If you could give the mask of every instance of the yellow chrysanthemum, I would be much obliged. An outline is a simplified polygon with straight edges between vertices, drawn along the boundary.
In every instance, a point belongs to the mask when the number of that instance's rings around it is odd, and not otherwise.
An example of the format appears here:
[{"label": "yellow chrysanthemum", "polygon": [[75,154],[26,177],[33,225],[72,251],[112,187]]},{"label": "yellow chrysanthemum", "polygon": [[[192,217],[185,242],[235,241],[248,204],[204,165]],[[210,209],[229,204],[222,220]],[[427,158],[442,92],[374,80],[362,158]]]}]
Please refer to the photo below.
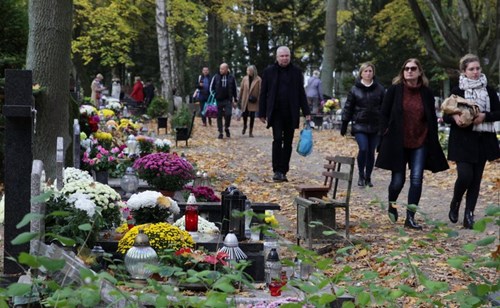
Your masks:
[{"label": "yellow chrysanthemum", "polygon": [[138,225],[129,230],[118,243],[118,252],[124,254],[133,246],[135,238],[141,228],[149,238],[150,246],[158,252],[156,253],[161,253],[162,250],[169,249],[179,250],[181,248],[187,247],[191,248],[194,247],[194,241],[189,233],[167,223],[161,222],[159,223]]},{"label": "yellow chrysanthemum", "polygon": [[98,131],[94,133],[94,136],[97,140],[102,141],[111,141],[113,137],[112,138],[112,134],[106,132],[100,131]]},{"label": "yellow chrysanthemum", "polygon": [[118,233],[123,234],[127,232],[129,230],[128,225],[127,223],[124,223],[117,228],[114,230]]},{"label": "yellow chrysanthemum", "polygon": [[110,118],[114,116],[115,114],[115,112],[113,110],[109,109],[103,109],[99,110],[99,116],[104,116],[106,118]]}]

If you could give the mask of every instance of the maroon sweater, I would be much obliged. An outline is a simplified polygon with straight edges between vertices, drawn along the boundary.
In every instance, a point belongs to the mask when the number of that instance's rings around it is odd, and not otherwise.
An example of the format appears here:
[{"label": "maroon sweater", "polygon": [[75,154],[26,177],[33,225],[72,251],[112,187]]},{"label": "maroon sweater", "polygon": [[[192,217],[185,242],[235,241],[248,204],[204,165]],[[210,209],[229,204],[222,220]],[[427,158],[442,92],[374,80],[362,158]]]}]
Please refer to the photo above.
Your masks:
[{"label": "maroon sweater", "polygon": [[423,103],[420,94],[420,84],[416,87],[412,87],[406,84],[405,83],[403,93],[403,113],[404,143],[404,147],[412,149],[418,148],[424,144],[428,131],[428,127],[425,116]]}]

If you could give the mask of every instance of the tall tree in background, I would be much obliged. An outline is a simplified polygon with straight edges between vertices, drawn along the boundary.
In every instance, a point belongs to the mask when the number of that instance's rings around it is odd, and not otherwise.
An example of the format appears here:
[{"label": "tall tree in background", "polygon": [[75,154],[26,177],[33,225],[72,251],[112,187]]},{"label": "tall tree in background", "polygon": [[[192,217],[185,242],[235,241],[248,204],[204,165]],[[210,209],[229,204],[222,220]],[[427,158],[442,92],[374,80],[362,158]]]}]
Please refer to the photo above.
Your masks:
[{"label": "tall tree in background", "polygon": [[323,93],[330,96],[333,92],[334,81],[333,80],[333,74],[335,66],[335,61],[337,38],[337,18],[338,0],[327,0],[326,11],[325,29],[324,48],[321,79]]},{"label": "tall tree in background", "polygon": [[170,40],[170,35],[167,22],[167,13],[166,0],[156,0],[156,26],[158,41],[158,43],[161,80],[161,95],[166,99],[172,101],[172,78],[171,67]]},{"label": "tall tree in background", "polygon": [[33,80],[44,87],[45,91],[37,97],[36,105],[37,113],[36,135],[34,139],[34,159],[43,160],[48,177],[54,178],[55,174],[56,138],[60,136],[64,137],[64,143],[66,148],[71,144],[69,125],[69,85],[72,18],[73,1],[29,0],[29,35],[26,68],[33,71]]},{"label": "tall tree in background", "polygon": [[494,1],[472,0],[442,1],[424,0],[426,1],[407,0],[418,24],[420,34],[423,38],[427,51],[441,67],[457,69],[458,59],[466,53],[473,53],[488,60],[483,63],[485,74],[498,75],[500,56],[500,0]]}]

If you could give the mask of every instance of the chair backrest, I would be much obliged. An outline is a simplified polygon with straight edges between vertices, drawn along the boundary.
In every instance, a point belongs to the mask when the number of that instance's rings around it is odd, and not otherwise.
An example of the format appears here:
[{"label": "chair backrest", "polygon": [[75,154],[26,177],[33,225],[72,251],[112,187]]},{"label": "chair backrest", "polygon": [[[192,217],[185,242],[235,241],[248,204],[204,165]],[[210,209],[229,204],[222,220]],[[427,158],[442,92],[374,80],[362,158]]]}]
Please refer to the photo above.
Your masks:
[{"label": "chair backrest", "polygon": [[[335,170],[336,164],[334,161],[335,157],[331,156],[328,156],[324,158],[328,161],[328,163],[323,165],[324,169],[328,172]],[[326,186],[328,186],[329,190],[332,187],[333,179],[331,176],[327,175],[323,172],[323,174],[325,177],[323,185]]]},{"label": "chair backrest", "polygon": [[331,171],[324,171],[323,174],[325,177],[329,177],[333,179],[332,192],[331,198],[348,206],[349,204],[352,186],[355,159],[353,157],[339,156],[335,156],[332,161],[335,168]]}]

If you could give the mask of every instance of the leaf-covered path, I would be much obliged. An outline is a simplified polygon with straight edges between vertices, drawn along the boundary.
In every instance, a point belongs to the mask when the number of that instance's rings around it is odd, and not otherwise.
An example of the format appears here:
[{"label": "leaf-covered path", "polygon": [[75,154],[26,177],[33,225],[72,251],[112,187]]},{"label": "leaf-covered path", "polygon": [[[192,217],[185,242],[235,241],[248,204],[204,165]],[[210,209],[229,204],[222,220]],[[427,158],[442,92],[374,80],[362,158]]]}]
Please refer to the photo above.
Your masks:
[{"label": "leaf-covered path", "polygon": [[[463,214],[463,204],[459,223],[451,224],[447,217],[456,173],[454,164],[450,162],[450,170],[435,174],[425,172],[424,186],[417,220],[424,225],[424,232],[404,230],[402,218],[395,224],[391,223],[386,213],[387,188],[390,180],[390,172],[376,168],[372,177],[374,188],[360,188],[356,186],[357,176],[356,170],[351,202],[351,248],[347,255],[338,256],[333,252],[327,255],[339,266],[332,266],[332,273],[339,271],[347,264],[355,270],[351,274],[352,278],[362,280],[364,271],[376,272],[379,278],[373,282],[388,287],[395,287],[403,283],[415,287],[417,291],[424,288],[413,275],[405,276],[404,271],[410,272],[409,261],[431,279],[449,283],[449,290],[442,291],[442,295],[465,288],[473,279],[469,275],[450,266],[449,258],[466,255],[475,258],[486,256],[485,251],[497,250],[498,240],[488,246],[486,250],[467,252],[462,249],[464,245],[488,237],[498,236],[498,228],[490,224],[484,234],[464,229],[461,225]],[[291,241],[295,242],[296,215],[293,200],[298,194],[294,187],[303,183],[322,183],[321,173],[324,158],[327,154],[357,156],[357,146],[353,138],[342,138],[337,130],[314,130],[314,153],[304,158],[293,152],[291,162],[291,169],[288,175],[289,182],[277,183],[272,182],[271,153],[272,132],[256,119],[253,139],[242,133],[242,121],[231,121],[231,138],[217,139],[217,125],[205,127],[201,126],[201,119],[197,118],[191,142],[187,148],[180,144],[174,151],[182,152],[202,170],[206,171],[215,179],[212,183],[219,192],[234,183],[253,202],[278,202],[282,208],[278,218],[281,224],[280,234]],[[484,216],[487,206],[500,206],[500,161],[488,163],[484,174],[479,201],[475,212],[476,220]],[[498,280],[497,273],[492,269],[482,268],[478,270],[488,279]],[[406,204],[407,183],[398,201]],[[431,221],[442,222],[439,229],[446,232],[437,232]],[[294,147],[298,140],[299,129],[295,131]],[[399,213],[404,218],[404,210],[400,208]]]}]

